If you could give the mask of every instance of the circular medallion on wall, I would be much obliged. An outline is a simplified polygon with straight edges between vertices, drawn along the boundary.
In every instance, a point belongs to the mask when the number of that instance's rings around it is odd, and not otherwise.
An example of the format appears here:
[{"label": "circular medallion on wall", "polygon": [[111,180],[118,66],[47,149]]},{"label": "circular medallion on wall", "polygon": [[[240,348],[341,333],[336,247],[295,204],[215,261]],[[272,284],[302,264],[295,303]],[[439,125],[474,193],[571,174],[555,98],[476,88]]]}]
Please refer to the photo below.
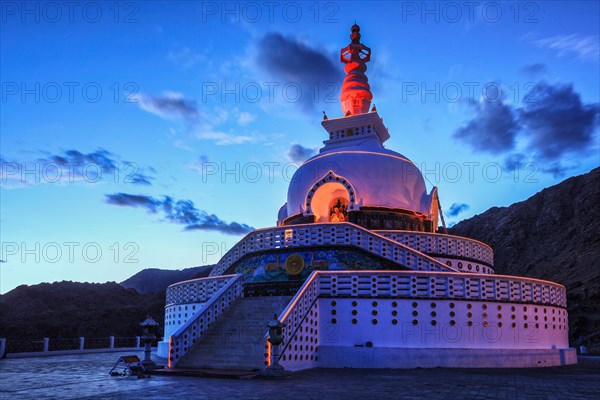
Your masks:
[{"label": "circular medallion on wall", "polygon": [[303,258],[300,254],[296,253],[291,255],[287,258],[285,262],[284,267],[286,271],[289,275],[299,275],[305,267],[305,263]]}]

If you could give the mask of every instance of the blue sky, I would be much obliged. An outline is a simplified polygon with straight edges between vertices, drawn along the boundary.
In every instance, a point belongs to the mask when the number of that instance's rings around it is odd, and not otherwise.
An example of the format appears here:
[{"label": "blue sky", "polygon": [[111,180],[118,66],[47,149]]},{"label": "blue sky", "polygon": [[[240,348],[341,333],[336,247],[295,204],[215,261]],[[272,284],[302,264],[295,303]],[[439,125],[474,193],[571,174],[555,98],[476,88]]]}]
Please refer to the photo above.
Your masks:
[{"label": "blue sky", "polygon": [[214,262],[250,228],[274,226],[278,208],[285,202],[288,183],[299,162],[313,154],[327,136],[320,125],[323,110],[331,117],[342,116],[338,100],[343,73],[338,51],[349,43],[350,27],[355,19],[361,27],[362,42],[373,49],[368,74],[377,107],[391,134],[386,146],[407,156],[422,168],[430,187],[437,184],[448,222],[454,223],[495,206],[508,206],[568,177],[587,172],[599,164],[598,130],[600,9],[597,1],[483,2],[471,6],[462,2],[282,2],[269,6],[262,2],[142,2],[81,2],[72,7],[69,2],[2,2],[0,63],[2,87],[0,128],[2,160],[0,289],[3,293],[19,285],[60,280],[93,281],[120,281],[146,267],[174,269]]}]

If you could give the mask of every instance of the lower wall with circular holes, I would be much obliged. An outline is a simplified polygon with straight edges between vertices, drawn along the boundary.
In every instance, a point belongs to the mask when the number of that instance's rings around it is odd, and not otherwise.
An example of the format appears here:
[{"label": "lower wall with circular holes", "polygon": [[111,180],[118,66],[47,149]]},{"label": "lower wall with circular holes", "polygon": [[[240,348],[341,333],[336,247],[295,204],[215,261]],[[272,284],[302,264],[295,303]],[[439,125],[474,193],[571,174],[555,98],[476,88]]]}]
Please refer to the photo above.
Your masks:
[{"label": "lower wall with circular holes", "polygon": [[[563,365],[576,363],[575,350],[568,348],[568,315],[564,308],[556,306],[520,303],[443,299],[339,298],[319,298],[313,306],[313,311],[318,310],[318,318],[312,322],[310,333],[306,329],[294,338],[282,364],[293,370],[306,368],[299,361],[309,361],[312,366],[338,368],[346,367],[357,368],[472,367],[530,367]],[[315,340],[309,340],[314,328]]]},{"label": "lower wall with circular holes", "polygon": [[343,298],[327,299],[319,298],[321,345],[364,346],[369,342],[372,346],[422,348],[468,348],[547,349],[568,347],[568,323],[566,310],[560,307],[484,301],[431,300]]}]

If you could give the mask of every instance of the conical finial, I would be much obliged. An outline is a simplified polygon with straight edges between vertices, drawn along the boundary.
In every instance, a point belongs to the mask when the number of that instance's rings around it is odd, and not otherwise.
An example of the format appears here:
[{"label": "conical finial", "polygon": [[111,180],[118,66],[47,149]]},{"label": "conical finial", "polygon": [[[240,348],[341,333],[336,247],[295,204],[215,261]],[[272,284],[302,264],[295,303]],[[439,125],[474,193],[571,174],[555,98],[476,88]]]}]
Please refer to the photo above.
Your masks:
[{"label": "conical finial", "polygon": [[351,33],[350,38],[352,43],[355,44],[359,44],[360,42],[361,37],[360,30],[360,26],[356,25],[356,19],[355,22],[353,26],[351,28]]},{"label": "conical finial", "polygon": [[324,110],[323,112],[323,120],[328,120],[328,118]]},{"label": "conical finial", "polygon": [[351,28],[351,43],[340,51],[340,58],[341,62],[345,63],[345,71],[347,75],[344,80],[340,97],[342,105],[342,110],[345,116],[361,114],[369,112],[370,104],[372,97],[368,80],[365,74],[367,68],[366,63],[370,61],[371,49],[359,42],[361,38],[360,27],[355,23]]}]

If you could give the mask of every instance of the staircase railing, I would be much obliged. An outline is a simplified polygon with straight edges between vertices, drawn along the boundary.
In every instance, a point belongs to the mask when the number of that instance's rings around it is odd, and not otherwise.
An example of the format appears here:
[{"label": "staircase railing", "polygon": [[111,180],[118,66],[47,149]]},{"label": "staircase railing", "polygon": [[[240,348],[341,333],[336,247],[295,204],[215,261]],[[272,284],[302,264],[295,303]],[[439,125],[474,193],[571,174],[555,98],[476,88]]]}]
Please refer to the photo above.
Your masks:
[{"label": "staircase railing", "polygon": [[173,284],[168,287],[166,293],[166,307],[180,304],[199,303],[204,303],[222,288],[231,278],[235,277],[235,275],[221,275],[223,276],[198,278],[179,282]]},{"label": "staircase railing", "polygon": [[408,268],[414,270],[452,272],[460,272],[456,269],[446,265],[433,258],[410,247],[351,223],[345,222],[343,223],[329,223],[294,225],[260,229],[250,232],[225,254],[211,272],[210,276],[217,276],[223,274],[232,265],[245,255],[267,250],[316,246],[341,245],[354,246]]},{"label": "staircase railing", "polygon": [[238,299],[243,296],[242,283],[242,275],[240,274],[232,278],[213,296],[208,301],[205,306],[189,319],[171,336],[169,344],[169,355],[168,364],[169,368],[173,368],[181,358],[196,341],[199,340],[224,312]]},{"label": "staircase railing", "polygon": [[[288,305],[280,315],[279,319],[285,326],[282,330],[283,340],[282,349],[279,355],[281,364],[289,364],[286,361],[286,352],[294,339],[305,322],[311,311],[319,296],[318,279],[319,275],[319,271],[313,271],[309,277],[304,283],[300,289],[292,299]],[[317,332],[315,328],[310,334],[308,330],[305,334],[307,341],[314,341],[313,355],[316,348]],[[270,364],[271,344],[267,341],[268,335],[266,333],[265,338],[267,349],[267,365]],[[308,338],[309,334],[313,336],[311,339]],[[308,363],[309,359],[304,360]]]},{"label": "staircase railing", "polygon": [[284,343],[280,355],[283,355],[288,348],[292,340],[285,342],[285,337],[293,338],[296,334],[319,296],[318,283],[318,275],[317,271],[313,271],[301,289],[294,297],[280,316],[280,321],[286,325],[283,329],[283,333]]}]

